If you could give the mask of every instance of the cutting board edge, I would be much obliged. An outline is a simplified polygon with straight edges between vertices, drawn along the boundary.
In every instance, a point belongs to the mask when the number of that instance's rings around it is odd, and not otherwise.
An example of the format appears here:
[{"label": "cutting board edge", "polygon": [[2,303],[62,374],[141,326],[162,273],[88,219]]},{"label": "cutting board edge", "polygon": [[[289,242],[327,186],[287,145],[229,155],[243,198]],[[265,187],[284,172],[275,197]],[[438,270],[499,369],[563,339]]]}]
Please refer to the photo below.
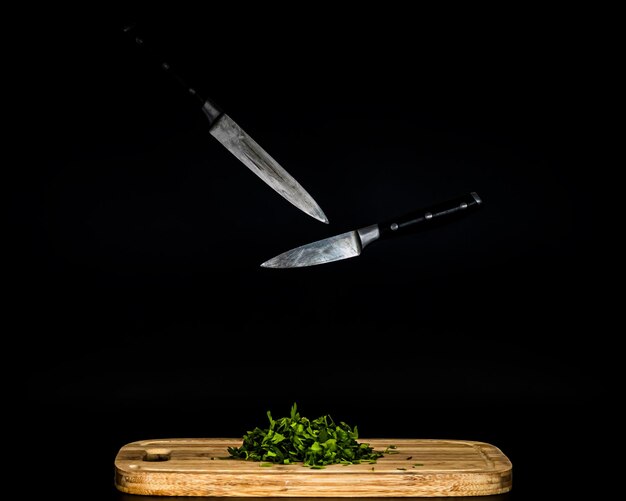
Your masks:
[{"label": "cutting board edge", "polygon": [[[396,443],[399,447],[405,444],[466,444],[476,447],[494,466],[488,470],[451,471],[436,473],[409,471],[399,473],[394,471],[377,471],[375,480],[365,471],[351,471],[341,475],[326,476],[327,470],[315,470],[322,475],[318,479],[319,484],[312,484],[313,478],[285,470],[269,472],[265,469],[255,474],[241,476],[236,473],[218,474],[200,481],[201,473],[189,471],[180,475],[180,485],[164,483],[161,472],[138,471],[123,467],[124,460],[118,461],[119,452],[115,462],[115,487],[122,492],[139,495],[175,496],[194,497],[200,496],[223,497],[277,497],[294,498],[317,497],[387,497],[419,497],[482,496],[507,493],[512,489],[512,462],[494,445],[485,441],[450,439],[363,438],[358,441],[378,443],[380,447]],[[120,453],[129,448],[164,449],[183,444],[194,444],[200,447],[204,444],[228,445],[241,443],[241,438],[197,437],[186,438],[176,437],[138,440],[128,443],[120,448]],[[431,478],[430,485],[424,485],[426,478]],[[224,481],[230,474],[230,481]]]},{"label": "cutting board edge", "polygon": [[[224,437],[171,437],[169,438],[163,438],[145,439],[129,442],[120,447],[116,456],[125,449],[131,447],[153,447],[157,448],[161,445],[170,444],[215,442],[221,442],[225,445],[235,444],[241,444],[242,438]],[[371,437],[369,438],[358,438],[359,443],[379,443],[384,441],[387,445],[418,441],[426,443],[430,442],[435,443],[445,442],[455,444],[465,444],[487,448],[501,454],[503,460],[511,463],[510,459],[506,456],[500,448],[491,443],[483,441],[466,439],[442,438],[403,438]]]},{"label": "cutting board edge", "polygon": [[[497,447],[491,443],[477,440],[448,438],[425,438],[413,437],[409,438],[391,437],[359,437],[358,441],[367,443],[372,441],[377,442],[387,442],[391,444],[398,442],[409,442],[413,441],[428,442],[440,442],[463,443],[492,447],[497,449]],[[154,443],[161,443],[170,442],[172,443],[213,441],[241,443],[242,437],[163,437],[161,438],[143,439],[129,442],[122,446],[120,450],[128,446],[139,446]]]}]

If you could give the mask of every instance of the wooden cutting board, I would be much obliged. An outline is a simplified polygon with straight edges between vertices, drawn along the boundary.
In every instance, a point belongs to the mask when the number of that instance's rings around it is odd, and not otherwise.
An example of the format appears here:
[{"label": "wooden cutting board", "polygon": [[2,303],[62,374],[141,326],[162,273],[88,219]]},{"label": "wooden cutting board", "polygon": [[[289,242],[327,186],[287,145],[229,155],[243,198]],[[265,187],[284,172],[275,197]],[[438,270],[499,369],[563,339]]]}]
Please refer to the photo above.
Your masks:
[{"label": "wooden cutting board", "polygon": [[187,439],[161,439],[132,442],[122,447],[115,458],[115,486],[122,492],[141,495],[237,497],[424,497],[447,496],[483,496],[508,492],[512,485],[512,465],[508,458],[495,446],[483,442],[456,440],[418,439],[359,439],[359,443],[368,443],[376,450],[384,451],[391,445],[396,445],[395,454],[386,454],[374,464],[330,465],[323,469],[312,469],[301,464],[262,466],[260,462],[228,458],[227,447],[239,447],[243,440],[226,438],[191,438]]}]

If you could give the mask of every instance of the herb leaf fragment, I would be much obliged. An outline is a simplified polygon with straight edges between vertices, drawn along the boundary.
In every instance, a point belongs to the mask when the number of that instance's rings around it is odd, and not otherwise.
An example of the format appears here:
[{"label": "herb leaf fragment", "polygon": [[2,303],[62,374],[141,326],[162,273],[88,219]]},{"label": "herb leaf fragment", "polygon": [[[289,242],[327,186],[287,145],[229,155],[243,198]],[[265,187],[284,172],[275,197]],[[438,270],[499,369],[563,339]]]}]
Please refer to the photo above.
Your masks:
[{"label": "herb leaf fragment", "polygon": [[357,464],[363,462],[375,463],[377,459],[383,456],[383,452],[375,451],[368,443],[358,443],[358,427],[352,427],[343,421],[336,423],[329,414],[311,420],[300,415],[294,402],[289,416],[276,419],[267,411],[269,427],[265,428],[256,427],[244,435],[242,445],[238,447],[228,447],[229,454],[234,458],[280,464],[290,464],[300,462],[309,467],[318,469],[331,464]]}]

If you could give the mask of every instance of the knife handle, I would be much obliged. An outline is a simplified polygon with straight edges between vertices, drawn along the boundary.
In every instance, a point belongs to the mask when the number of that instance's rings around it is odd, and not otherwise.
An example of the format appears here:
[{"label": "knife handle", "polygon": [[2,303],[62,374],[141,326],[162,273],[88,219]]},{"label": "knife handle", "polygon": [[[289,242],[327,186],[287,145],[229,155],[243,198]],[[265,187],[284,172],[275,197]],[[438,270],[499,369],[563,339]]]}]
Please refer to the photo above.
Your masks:
[{"label": "knife handle", "polygon": [[381,239],[383,238],[406,234],[412,232],[440,225],[457,219],[472,212],[482,206],[483,202],[476,192],[471,193],[424,208],[387,221],[378,225]]},{"label": "knife handle", "polygon": [[211,125],[223,113],[218,107],[208,99],[201,96],[194,88],[190,86],[177,74],[173,71],[170,64],[162,60],[162,58],[155,55],[150,49],[146,47],[144,37],[139,33],[135,24],[130,24],[123,27],[123,33],[127,35],[134,43],[138,47],[145,53],[147,57],[153,60],[159,67],[182,87],[187,93],[200,102],[203,111],[209,120]]}]

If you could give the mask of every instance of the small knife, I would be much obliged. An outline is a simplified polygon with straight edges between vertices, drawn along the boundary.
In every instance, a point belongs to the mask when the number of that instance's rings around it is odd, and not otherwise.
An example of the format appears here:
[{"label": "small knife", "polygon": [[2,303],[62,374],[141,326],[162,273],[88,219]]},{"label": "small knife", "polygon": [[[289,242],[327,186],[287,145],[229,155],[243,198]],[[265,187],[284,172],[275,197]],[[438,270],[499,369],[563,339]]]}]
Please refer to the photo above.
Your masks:
[{"label": "small knife", "polygon": [[476,192],[471,193],[424,208],[385,222],[371,225],[307,244],[287,251],[261,264],[264,268],[287,268],[313,266],[358,256],[366,246],[377,240],[381,240],[433,227],[440,224],[449,222],[469,213],[482,206],[482,200]]},{"label": "small knife", "polygon": [[[196,90],[189,86],[177,75],[173,73],[169,64],[165,62],[160,62],[160,67],[168,73],[194,97],[199,101],[202,110],[208,119],[210,127],[209,132],[240,161],[268,185],[292,204],[317,220],[328,223],[328,219],[320,207],[308,192],[231,118],[208,99],[201,97]],[[132,37],[137,45],[145,50],[144,39],[137,34],[135,25],[130,25],[123,28],[124,33]]]}]

